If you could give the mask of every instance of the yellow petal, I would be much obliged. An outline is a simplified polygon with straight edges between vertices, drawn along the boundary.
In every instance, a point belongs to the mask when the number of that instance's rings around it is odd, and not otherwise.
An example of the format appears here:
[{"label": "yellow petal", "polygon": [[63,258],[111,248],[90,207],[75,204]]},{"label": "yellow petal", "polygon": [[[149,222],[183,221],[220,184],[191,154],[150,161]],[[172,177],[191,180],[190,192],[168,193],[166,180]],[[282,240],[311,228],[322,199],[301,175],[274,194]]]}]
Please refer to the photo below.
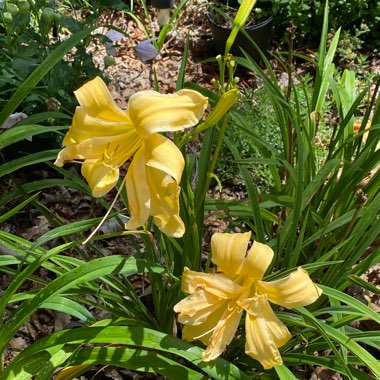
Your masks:
[{"label": "yellow petal", "polygon": [[184,167],[184,159],[181,152],[174,143],[165,137],[159,134],[154,134],[145,139],[145,150],[146,164],[163,172],[170,175],[176,182],[179,185]]},{"label": "yellow petal", "polygon": [[237,304],[253,316],[258,316],[261,312],[262,308],[267,304],[267,297],[264,295],[256,295],[250,298],[238,299]]},{"label": "yellow petal", "polygon": [[168,131],[176,131],[196,125],[202,116],[207,104],[207,98],[195,91],[185,89],[173,94],[162,94],[152,91],[141,91],[131,96],[128,106],[128,114],[139,134],[145,138],[154,133]]},{"label": "yellow petal", "polygon": [[223,272],[230,274],[241,275],[245,275],[257,280],[261,280],[273,257],[273,251],[269,246],[255,241],[247,254],[248,245],[251,237],[251,232],[246,233],[237,234],[221,233],[215,233],[211,239],[211,245],[213,261],[220,267]]},{"label": "yellow petal", "polygon": [[169,236],[180,237],[184,234],[184,225],[179,215],[179,195],[180,189],[175,180],[169,175],[162,171],[146,165],[146,149],[144,144],[135,155],[129,168],[127,174],[126,182],[129,207],[131,216],[126,226],[127,229],[133,229],[142,226],[146,221],[150,215],[154,217],[154,221],[162,232]]},{"label": "yellow petal", "polygon": [[69,144],[69,145],[59,152],[55,165],[62,167],[66,163],[74,160],[91,159],[95,159],[104,160],[108,164],[115,166],[120,166],[129,159],[132,154],[141,146],[143,141],[139,135],[133,130],[115,136],[97,137],[89,138],[78,143]]},{"label": "yellow petal", "polygon": [[[69,146],[64,148],[59,152],[54,164],[55,165],[59,167],[63,167],[63,165],[67,162],[71,161],[79,154],[77,149],[77,145],[75,144],[70,144]],[[79,159],[83,159],[83,155],[82,157],[81,155]]]},{"label": "yellow petal", "polygon": [[242,287],[224,276],[218,274],[204,273],[189,270],[189,268],[185,267],[182,278],[182,285],[181,287],[184,292],[192,294],[201,289],[203,289],[212,294],[222,299],[232,299],[236,297],[243,291]]},{"label": "yellow petal", "polygon": [[96,137],[101,137],[112,136],[126,132],[134,128],[126,112],[120,109],[115,103],[104,82],[98,76],[90,81],[77,90],[75,94],[81,106],[77,107],[72,124],[63,142],[64,146],[73,143],[78,143],[89,138]]},{"label": "yellow petal", "polygon": [[297,270],[286,277],[282,279],[270,282],[260,281],[257,284],[257,288],[263,293],[267,295],[268,299],[272,302],[287,308],[290,308],[298,306],[306,306],[316,301],[318,297],[322,294],[322,290],[314,283],[313,283],[305,269],[299,268]]},{"label": "yellow petal", "polygon": [[109,165],[115,167],[122,165],[142,144],[142,139],[137,133],[126,112],[117,107],[113,100],[111,95],[103,81],[98,77],[83,86],[75,92],[80,105],[76,110],[71,127],[65,137],[63,144],[67,146],[60,152],[55,163],[58,166],[63,166],[65,162],[75,160],[103,160],[105,165]]},{"label": "yellow petal", "polygon": [[82,168],[82,174],[86,179],[92,191],[92,195],[95,197],[99,197],[103,196],[109,192],[116,184],[118,180],[119,176],[119,169],[106,165],[103,161],[99,160],[88,160],[83,163]]},{"label": "yellow petal", "polygon": [[273,258],[274,253],[272,249],[267,245],[254,241],[244,261],[238,271],[238,273],[249,276],[257,280],[261,280],[265,272],[268,268]]},{"label": "yellow petal", "polygon": [[172,177],[157,169],[151,167],[147,167],[147,181],[150,193],[150,215],[152,215],[156,224],[160,230],[168,236],[178,238],[184,235],[185,229],[183,222],[179,215],[179,202],[180,188]]},{"label": "yellow petal", "polygon": [[126,177],[126,185],[128,200],[128,205],[130,214],[130,218],[125,227],[127,229],[134,229],[143,225],[148,220],[150,209],[150,195],[146,175],[146,171],[144,146],[142,146],[134,156],[132,161],[128,169]]},{"label": "yellow petal", "polygon": [[147,168],[147,180],[150,192],[151,205],[150,206],[150,213],[154,218],[155,222],[162,232],[169,236],[175,237],[179,237],[183,236],[185,229],[184,225],[179,215],[179,199],[180,189],[179,184],[184,166],[184,160],[182,154],[173,142],[158,134],[154,134],[145,139],[145,157]]},{"label": "yellow petal", "polygon": [[246,344],[245,349],[246,353],[261,363],[265,369],[269,369],[276,365],[282,365],[282,359],[278,348],[285,344],[291,337],[291,335],[285,326],[275,315],[268,302],[265,302],[259,315],[255,316],[251,314],[247,314],[246,319]]},{"label": "yellow petal", "polygon": [[180,313],[178,317],[178,321],[183,324],[196,325],[202,324],[209,318],[211,314],[214,314],[215,310],[220,307],[221,303],[226,301],[216,296],[205,291],[201,289],[177,303],[174,307],[174,312]]},{"label": "yellow petal", "polygon": [[226,347],[232,340],[234,336],[239,325],[240,320],[242,315],[242,309],[235,304],[230,304],[227,308],[224,313],[221,317],[211,336],[206,349],[202,354],[202,360],[207,362],[215,359],[222,354]]},{"label": "yellow petal", "polygon": [[186,325],[183,327],[182,334],[182,339],[188,341],[192,341],[197,340],[201,341],[206,346],[212,334],[213,330],[216,326],[211,324],[214,322],[210,320],[210,325],[209,325],[205,323],[201,325],[191,326],[193,325]]},{"label": "yellow petal", "polygon": [[127,191],[131,216],[130,220],[125,227],[129,229],[138,227],[145,223],[149,215],[153,216],[155,222],[161,231],[170,236],[175,237],[179,237],[183,236],[185,229],[184,225],[179,215],[179,199],[180,187],[178,186],[182,173],[184,165],[184,161],[182,155],[174,143],[160,135],[155,134],[147,138],[144,145],[135,156],[129,169],[127,175]]},{"label": "yellow petal", "polygon": [[[203,323],[194,325],[193,324],[185,325],[182,331],[182,338],[188,341],[199,340],[206,345],[207,345],[216,327],[220,321],[226,310],[228,306],[228,302],[226,300],[222,300],[215,304],[212,311],[208,316]],[[207,312],[207,310],[203,310],[198,312],[198,318],[203,318],[202,314]]]},{"label": "yellow petal", "polygon": [[238,270],[241,266],[246,254],[249,241],[251,236],[251,231],[246,233],[237,234],[223,233],[216,233],[212,236],[211,241],[212,261],[225,273],[231,274],[233,275],[238,274]]},{"label": "yellow petal", "polygon": [[185,226],[182,220],[179,215],[179,196],[180,190],[179,187],[177,192],[169,197],[151,197],[152,205],[151,210],[154,222],[163,233],[170,237],[179,238],[183,236],[185,232]]}]

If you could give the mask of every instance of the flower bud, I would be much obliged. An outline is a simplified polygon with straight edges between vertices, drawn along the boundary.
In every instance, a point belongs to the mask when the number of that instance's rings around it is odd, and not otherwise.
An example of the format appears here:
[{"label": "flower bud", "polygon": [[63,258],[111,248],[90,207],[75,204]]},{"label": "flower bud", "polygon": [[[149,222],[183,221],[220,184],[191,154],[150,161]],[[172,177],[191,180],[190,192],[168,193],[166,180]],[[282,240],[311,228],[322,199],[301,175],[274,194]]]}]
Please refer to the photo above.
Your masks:
[{"label": "flower bud", "polygon": [[231,89],[223,94],[216,105],[207,117],[205,121],[208,125],[213,126],[227,113],[240,97],[240,92],[236,89]]},{"label": "flower bud", "polygon": [[240,97],[240,92],[235,88],[224,93],[220,98],[218,102],[211,112],[210,112],[205,121],[200,124],[194,131],[195,133],[199,133],[207,129],[212,127],[218,123],[226,113],[227,113]]},{"label": "flower bud", "polygon": [[62,15],[60,13],[56,12],[54,14],[54,21],[57,25],[60,24],[62,17]]},{"label": "flower bud", "polygon": [[13,22],[13,18],[11,13],[9,12],[4,12],[3,15],[4,22],[7,24],[11,24]]},{"label": "flower bud", "polygon": [[107,68],[115,64],[116,62],[114,58],[114,57],[108,55],[104,57],[104,62],[105,68]]},{"label": "flower bud", "polygon": [[226,43],[226,52],[227,54],[230,50],[240,29],[243,28],[257,0],[243,0],[233,21],[233,27],[229,36]]},{"label": "flower bud", "polygon": [[28,1],[24,0],[23,0],[18,3],[18,7],[21,13],[25,13],[24,14],[29,12],[30,10],[30,5]]},{"label": "flower bud", "polygon": [[54,17],[55,13],[53,9],[49,7],[45,7],[47,8],[44,8],[41,14],[41,23],[51,26],[54,20]]},{"label": "flower bud", "polygon": [[55,15],[55,11],[51,8],[48,7],[44,8],[41,15],[40,26],[40,33],[45,36],[48,34],[51,27],[54,21]]},{"label": "flower bud", "polygon": [[19,9],[17,5],[16,4],[8,3],[6,5],[6,12],[8,12],[13,16],[17,15],[19,11]]},{"label": "flower bud", "polygon": [[169,22],[170,18],[170,9],[158,9],[157,14],[157,22],[160,27],[164,26],[165,25]]}]

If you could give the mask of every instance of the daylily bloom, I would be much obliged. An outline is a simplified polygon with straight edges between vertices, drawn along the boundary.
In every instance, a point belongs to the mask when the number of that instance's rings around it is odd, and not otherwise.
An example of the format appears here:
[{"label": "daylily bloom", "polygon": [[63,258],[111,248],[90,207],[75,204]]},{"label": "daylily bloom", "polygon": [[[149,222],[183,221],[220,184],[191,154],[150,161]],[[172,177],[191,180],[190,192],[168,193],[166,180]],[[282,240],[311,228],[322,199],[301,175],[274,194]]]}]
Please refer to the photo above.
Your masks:
[{"label": "daylily bloom", "polygon": [[[361,123],[355,122],[353,126],[354,133],[358,133],[360,131]],[[367,141],[368,136],[369,132],[365,132],[362,137],[362,139],[363,141]],[[369,120],[366,125],[364,129],[365,130],[369,129],[371,126],[371,120]]]},{"label": "daylily bloom", "polygon": [[207,105],[207,98],[195,91],[185,89],[173,94],[160,94],[154,91],[141,91],[131,96],[126,112],[117,106],[103,81],[98,77],[79,88],[75,93],[80,105],[76,110],[71,126],[63,141],[64,148],[60,152],[54,165],[62,167],[68,161],[83,160],[82,171],[95,197],[102,197],[115,186],[119,177],[119,168],[134,155],[126,176],[126,185],[131,218],[126,225],[127,230],[139,227],[146,222],[149,216],[153,216],[155,222],[162,231],[169,236],[180,237],[184,232],[184,225],[179,216],[179,185],[184,167],[184,160],[180,151],[173,142],[158,133],[178,131],[196,125],[202,116]]},{"label": "daylily bloom", "polygon": [[199,340],[208,346],[202,355],[202,361],[209,361],[218,357],[232,340],[238,327],[243,311],[247,313],[245,322],[246,338],[245,350],[247,354],[259,361],[265,369],[282,364],[282,359],[278,348],[284,345],[291,337],[288,330],[275,314],[270,305],[269,301],[286,308],[309,305],[315,301],[323,291],[314,284],[305,270],[300,267],[288,276],[282,279],[270,282],[262,281],[263,277],[272,260],[274,253],[270,247],[255,241],[247,252],[251,232],[239,234],[217,233],[212,236],[211,245],[213,262],[217,265],[218,269],[216,273],[199,273],[185,268],[182,279],[182,290],[190,295],[175,305],[174,310],[179,313],[178,320],[185,325],[182,332],[182,338],[189,341]]}]

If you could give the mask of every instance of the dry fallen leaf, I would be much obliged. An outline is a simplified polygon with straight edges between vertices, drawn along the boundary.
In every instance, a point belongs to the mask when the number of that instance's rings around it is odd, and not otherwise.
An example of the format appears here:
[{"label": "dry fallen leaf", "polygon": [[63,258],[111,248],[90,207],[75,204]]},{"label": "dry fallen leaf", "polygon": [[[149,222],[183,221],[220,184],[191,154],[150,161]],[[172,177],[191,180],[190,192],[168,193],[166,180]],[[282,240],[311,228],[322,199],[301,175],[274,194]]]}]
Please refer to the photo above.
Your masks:
[{"label": "dry fallen leaf", "polygon": [[23,233],[22,234],[23,238],[30,241],[34,241],[49,230],[50,226],[50,224],[48,220],[42,215],[35,217],[36,225],[28,229]]}]

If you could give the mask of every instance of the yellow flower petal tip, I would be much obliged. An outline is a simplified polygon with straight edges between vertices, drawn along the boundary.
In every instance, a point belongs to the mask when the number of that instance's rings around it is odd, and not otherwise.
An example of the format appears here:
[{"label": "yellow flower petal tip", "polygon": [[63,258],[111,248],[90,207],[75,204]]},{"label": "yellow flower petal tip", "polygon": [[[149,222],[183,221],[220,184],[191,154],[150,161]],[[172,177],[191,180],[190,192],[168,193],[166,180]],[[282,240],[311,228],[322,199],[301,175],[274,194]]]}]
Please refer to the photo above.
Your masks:
[{"label": "yellow flower petal tip", "polygon": [[273,257],[273,251],[269,246],[255,241],[248,250],[251,232],[239,234],[216,233],[211,238],[212,260],[218,266],[220,271],[213,273],[204,273],[194,272],[185,267],[182,278],[182,290],[190,295],[175,305],[174,311],[179,313],[178,318],[179,322],[185,325],[183,331],[183,339],[188,340],[200,340],[208,346],[202,355],[202,361],[210,361],[221,355],[236,333],[242,314],[246,313],[245,327],[246,331],[246,353],[261,363],[266,370],[283,363],[279,349],[292,337],[286,326],[278,318],[270,306],[270,302],[289,308],[308,305],[312,303],[322,294],[322,290],[312,281],[304,269],[299,268],[288,276],[282,279],[270,282],[262,281],[265,272],[268,268]]},{"label": "yellow flower petal tip", "polygon": [[114,101],[106,85],[101,78],[97,77],[75,91],[79,104],[73,117],[72,124],[63,141],[64,147],[58,155],[54,165],[61,167],[67,162],[82,162],[82,173],[90,186],[93,196],[101,197],[107,194],[119,181],[119,168],[132,158],[127,173],[126,184],[131,218],[126,227],[135,229],[142,226],[151,215],[160,229],[169,236],[180,237],[184,232],[184,225],[179,216],[179,185],[184,167],[184,159],[176,145],[157,132],[172,132],[195,126],[202,117],[208,102],[207,98],[195,91],[185,89],[173,94],[162,94],[152,91],[141,91],[131,96],[127,110],[120,109]]}]

